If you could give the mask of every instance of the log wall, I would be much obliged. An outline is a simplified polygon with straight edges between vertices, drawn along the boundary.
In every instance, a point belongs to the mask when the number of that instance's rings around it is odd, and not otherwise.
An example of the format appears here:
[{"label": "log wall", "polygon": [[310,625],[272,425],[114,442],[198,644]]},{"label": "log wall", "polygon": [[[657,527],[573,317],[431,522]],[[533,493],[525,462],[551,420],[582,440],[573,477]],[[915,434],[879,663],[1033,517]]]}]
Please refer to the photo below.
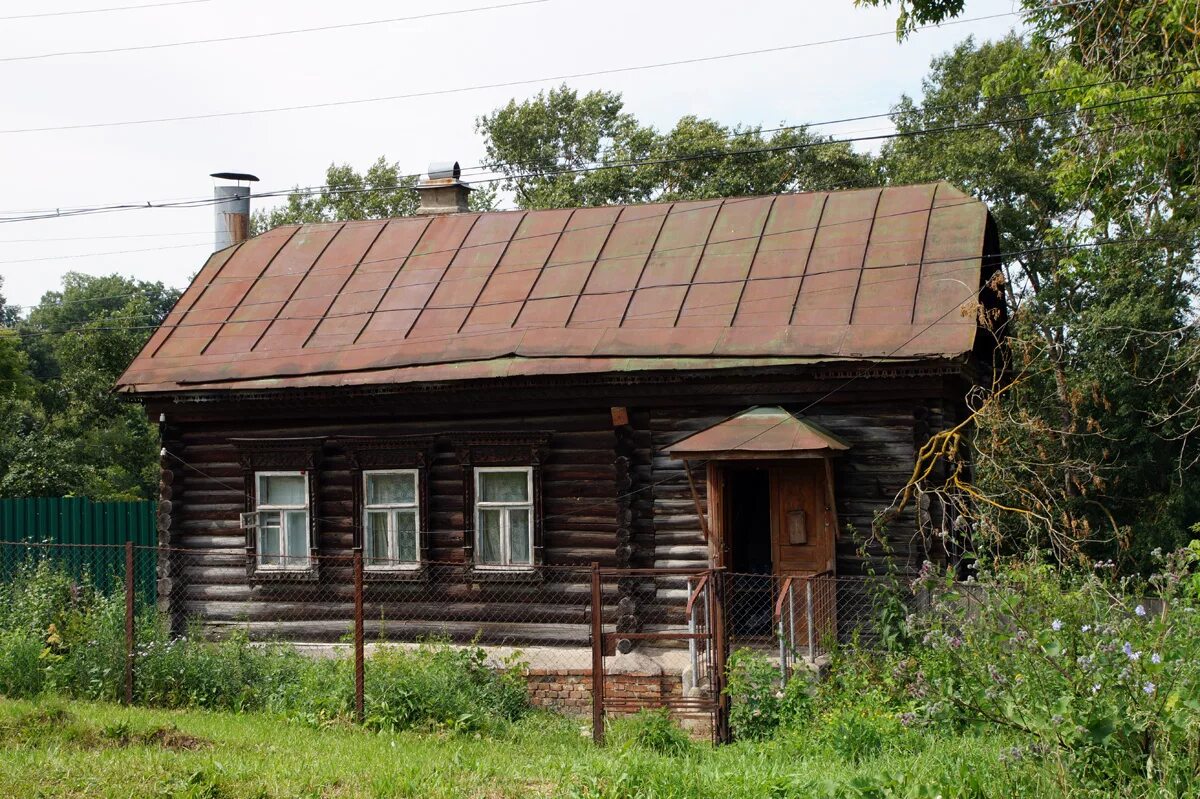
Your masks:
[{"label": "log wall", "polygon": [[[475,392],[393,400],[347,395],[342,401],[164,404],[147,408],[152,413],[166,412],[160,543],[186,552],[160,562],[160,603],[181,621],[198,618],[214,626],[248,626],[253,635],[332,640],[345,636],[351,618],[352,584],[350,565],[356,518],[353,464],[339,438],[420,436],[433,442],[426,469],[428,557],[443,564],[464,562],[464,473],[453,439],[462,432],[549,433],[541,470],[544,563],[558,570],[539,583],[479,583],[450,570],[416,582],[368,582],[366,600],[367,632],[403,637],[443,633],[507,643],[581,644],[587,642],[588,565],[705,568],[707,552],[681,463],[660,454],[668,444],[757,403],[802,407],[820,397],[823,383],[800,384],[793,375],[695,381],[684,389],[649,391],[633,385],[574,391],[571,397],[555,396],[555,390]],[[859,575],[884,554],[881,547],[859,552],[874,518],[903,487],[912,470],[915,448],[949,416],[961,384],[943,376],[922,380],[869,379],[808,411],[809,416],[850,442],[851,449],[834,462],[839,519],[838,572]],[[247,508],[237,438],[326,437],[317,478],[316,545],[323,562],[315,580],[255,583],[247,576],[245,541],[238,514]],[[605,584],[605,613],[617,629],[631,631],[679,612],[687,592],[680,579],[638,579]],[[924,556],[911,511],[890,522],[885,533],[892,553],[915,570]],[[615,423],[612,406],[627,408],[628,423]],[[704,476],[697,470],[697,487],[704,492]]]}]

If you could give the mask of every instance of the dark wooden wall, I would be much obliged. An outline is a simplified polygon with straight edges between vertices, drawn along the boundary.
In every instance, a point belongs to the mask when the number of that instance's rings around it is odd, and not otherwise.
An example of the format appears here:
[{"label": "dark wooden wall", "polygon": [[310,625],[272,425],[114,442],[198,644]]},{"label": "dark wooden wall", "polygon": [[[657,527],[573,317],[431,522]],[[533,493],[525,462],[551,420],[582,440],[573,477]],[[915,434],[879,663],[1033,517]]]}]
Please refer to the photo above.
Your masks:
[{"label": "dark wooden wall", "polygon": [[[755,404],[781,404],[794,409],[812,402],[820,386],[796,385],[794,375],[704,381],[666,391],[643,391],[634,385],[577,391],[569,400],[546,390],[422,395],[417,399],[346,396],[275,404],[265,401],[149,405],[152,413],[164,412],[164,508],[161,543],[187,551],[160,564],[163,601],[179,620],[198,618],[217,625],[249,624],[254,635],[336,640],[349,630],[352,588],[350,556],[356,515],[352,465],[336,438],[422,436],[435,441],[428,471],[429,556],[436,562],[462,562],[464,539],[464,472],[450,438],[463,431],[551,432],[541,470],[547,579],[540,584],[476,584],[450,568],[418,583],[369,583],[367,590],[368,631],[385,628],[392,637],[441,633],[470,637],[482,629],[490,642],[579,644],[586,641],[587,565],[705,568],[707,552],[681,463],[660,454],[669,443]],[[848,441],[852,448],[836,461],[835,476],[839,521],[838,573],[861,574],[884,553],[878,545],[864,556],[859,550],[877,512],[887,507],[911,475],[915,448],[953,416],[962,381],[937,375],[919,380],[871,378],[810,410],[808,415]],[[317,543],[323,562],[316,580],[251,585],[246,572],[245,538],[237,517],[245,508],[244,473],[233,438],[328,437],[318,478]],[[666,620],[683,605],[683,579],[638,580],[606,585],[606,611],[619,629],[634,630],[651,619]],[[914,571],[926,556],[910,511],[891,521],[886,532],[892,554]],[[628,407],[629,425],[614,428],[611,407]]]}]

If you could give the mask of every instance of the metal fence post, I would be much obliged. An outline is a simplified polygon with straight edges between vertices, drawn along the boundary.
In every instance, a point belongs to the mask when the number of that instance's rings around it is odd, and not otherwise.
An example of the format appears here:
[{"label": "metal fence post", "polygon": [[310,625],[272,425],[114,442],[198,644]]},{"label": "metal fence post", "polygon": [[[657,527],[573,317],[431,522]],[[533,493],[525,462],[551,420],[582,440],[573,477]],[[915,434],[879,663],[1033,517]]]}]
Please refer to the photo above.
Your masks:
[{"label": "metal fence post", "polygon": [[595,744],[600,745],[604,744],[604,684],[603,661],[604,655],[602,617],[602,595],[599,562],[593,562],[591,570],[591,635],[592,657],[592,707],[593,739]]},{"label": "metal fence post", "polygon": [[[689,663],[691,670],[691,686],[684,685],[685,690],[690,687],[694,688],[699,684],[698,671],[698,661],[697,642],[695,636],[697,629],[696,619],[697,605],[692,606],[687,618],[689,638],[688,642],[689,656]],[[690,576],[686,581],[689,605],[692,603],[693,582]]]},{"label": "metal fence post", "polygon": [[806,607],[807,637],[808,653],[810,660],[815,660],[816,654],[814,647],[814,639],[815,641],[814,628],[813,589],[812,578],[811,576],[806,579]]},{"label": "metal fence post", "polygon": [[714,736],[718,744],[730,743],[732,737],[730,729],[730,698],[726,692],[727,630],[726,626],[725,593],[727,574],[722,566],[712,570],[712,578],[716,581],[712,588],[712,617],[710,621],[713,644],[713,671],[712,680],[717,702]]},{"label": "metal fence post", "polygon": [[124,703],[130,706],[133,702],[134,674],[134,623],[135,601],[135,569],[134,546],[132,540],[127,540],[125,544],[125,653],[124,676]]},{"label": "metal fence post", "polygon": [[364,720],[365,669],[364,662],[364,622],[363,599],[363,555],[361,547],[356,547],[353,552],[354,608],[354,657],[355,697],[355,720],[361,724]]}]

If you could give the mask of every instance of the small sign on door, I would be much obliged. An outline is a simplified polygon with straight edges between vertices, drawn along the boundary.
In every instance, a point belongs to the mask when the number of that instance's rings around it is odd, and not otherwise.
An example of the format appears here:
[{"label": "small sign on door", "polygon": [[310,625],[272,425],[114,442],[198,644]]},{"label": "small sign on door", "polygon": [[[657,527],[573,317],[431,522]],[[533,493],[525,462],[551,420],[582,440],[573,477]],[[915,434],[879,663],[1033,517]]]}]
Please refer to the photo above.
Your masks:
[{"label": "small sign on door", "polygon": [[789,544],[794,545],[803,545],[808,543],[807,536],[806,514],[803,509],[799,509],[787,512],[786,522]]}]

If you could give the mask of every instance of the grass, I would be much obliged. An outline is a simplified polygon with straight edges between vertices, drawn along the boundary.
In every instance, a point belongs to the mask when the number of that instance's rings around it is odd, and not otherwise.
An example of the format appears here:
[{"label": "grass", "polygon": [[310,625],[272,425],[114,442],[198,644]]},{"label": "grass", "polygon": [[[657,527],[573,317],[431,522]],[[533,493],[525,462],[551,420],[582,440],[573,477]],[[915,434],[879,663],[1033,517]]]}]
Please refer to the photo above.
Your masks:
[{"label": "grass", "polygon": [[374,733],[349,726],[314,727],[265,714],[141,709],[103,703],[0,700],[0,795],[18,797],[161,797],[216,799],[251,797],[598,797],[903,796],[924,794],[876,791],[871,781],[881,774],[899,774],[903,785],[929,782],[963,787],[963,796],[1009,796],[1031,786],[1030,774],[1000,760],[1002,742],[981,736],[926,740],[918,736],[865,761],[839,760],[794,738],[713,748],[705,744],[660,749],[643,746],[617,722],[611,746],[597,749],[581,732],[582,721],[534,713],[497,734]]}]

